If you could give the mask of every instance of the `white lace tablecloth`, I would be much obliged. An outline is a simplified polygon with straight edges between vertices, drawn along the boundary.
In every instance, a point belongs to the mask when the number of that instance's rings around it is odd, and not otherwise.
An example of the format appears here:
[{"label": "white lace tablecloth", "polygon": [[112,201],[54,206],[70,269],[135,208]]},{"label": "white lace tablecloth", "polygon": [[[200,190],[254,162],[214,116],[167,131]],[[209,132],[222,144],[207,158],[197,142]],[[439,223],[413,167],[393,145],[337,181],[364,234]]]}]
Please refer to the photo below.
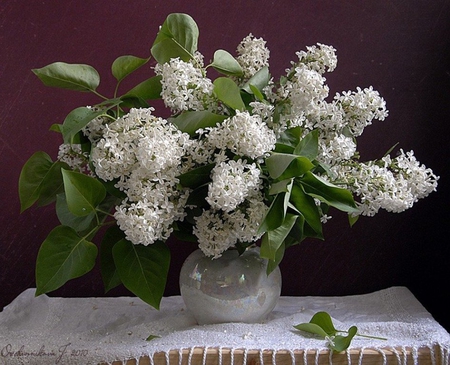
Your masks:
[{"label": "white lace tablecloth", "polygon": [[[298,350],[322,350],[328,348],[325,340],[305,335],[293,328],[296,324],[309,321],[316,311],[327,311],[332,317],[336,328],[345,329],[356,324],[360,333],[384,337],[387,341],[355,337],[350,349],[394,349],[411,348],[415,354],[421,348],[429,348],[433,357],[432,363],[449,364],[450,334],[434,320],[406,287],[394,287],[364,295],[337,297],[282,297],[268,320],[261,324],[231,323],[199,326],[185,308],[180,296],[163,298],[160,311],[155,310],[137,298],[124,297],[114,298],[50,298],[44,295],[35,298],[33,289],[26,290],[0,313],[0,364],[93,364],[118,360],[138,359],[142,356],[149,356],[150,364],[155,353],[184,349],[206,348],[253,350],[287,351],[291,353]],[[150,335],[159,337],[146,341]]]}]

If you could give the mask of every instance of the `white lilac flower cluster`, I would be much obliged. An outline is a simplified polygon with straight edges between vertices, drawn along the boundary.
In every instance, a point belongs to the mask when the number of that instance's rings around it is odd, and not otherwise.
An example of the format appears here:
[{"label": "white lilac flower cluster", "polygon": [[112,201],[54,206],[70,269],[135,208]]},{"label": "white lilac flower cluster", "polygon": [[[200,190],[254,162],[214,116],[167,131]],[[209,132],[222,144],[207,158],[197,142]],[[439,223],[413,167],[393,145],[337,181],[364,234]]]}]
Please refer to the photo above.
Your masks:
[{"label": "white lilac flower cluster", "polygon": [[202,56],[197,53],[197,57],[189,62],[182,61],[178,58],[172,59],[167,63],[162,64],[157,64],[155,68],[155,73],[162,76],[162,91],[161,95],[164,101],[166,106],[170,108],[173,112],[179,112],[187,110],[193,110],[197,111],[215,108],[212,100],[213,85],[212,81],[204,75],[202,68],[203,64],[202,60]]},{"label": "white lilac flower cluster", "polygon": [[[193,136],[183,133],[168,121],[153,115],[153,109],[131,109],[129,113],[116,120],[105,117],[96,118],[87,125],[84,131],[94,146],[90,157],[97,176],[105,181],[114,180],[117,187],[126,194],[126,198],[116,207],[115,218],[128,239],[135,244],[146,245],[169,238],[175,222],[184,220],[193,208],[189,202],[191,189],[181,187],[179,176],[198,167],[212,165],[207,189],[206,204],[190,221],[199,246],[206,255],[216,257],[239,242],[248,243],[260,238],[258,231],[269,206],[266,200],[267,171],[262,168],[266,159],[276,147],[277,140],[289,129],[297,127],[305,137],[311,131],[318,131],[318,153],[316,160],[332,172],[325,179],[345,186],[358,197],[359,214],[373,216],[380,208],[397,213],[412,206],[414,202],[436,189],[438,177],[416,160],[412,152],[402,153],[394,159],[387,156],[380,160],[364,163],[358,161],[356,139],[375,120],[384,120],[388,114],[384,99],[371,87],[337,94],[328,102],[329,91],[324,74],[336,69],[337,59],[334,48],[319,43],[297,53],[297,59],[277,84],[270,80],[263,90],[264,99],[256,98],[246,110],[231,110],[215,96],[213,82],[207,77],[202,55],[198,53],[188,63],[177,58],[155,67],[155,73],[161,77],[162,92],[161,96],[166,106],[176,115],[188,111],[207,111],[225,116],[223,122],[197,130]],[[269,54],[265,41],[250,34],[237,47],[237,61],[242,69],[242,75],[231,77],[238,85],[242,85],[262,69],[268,66]],[[326,222],[331,216],[322,213],[321,221]],[[61,147],[62,155],[68,155],[66,147]]]},{"label": "white lilac flower cluster", "polygon": [[359,197],[358,208],[361,215],[373,216],[381,209],[391,212],[398,213],[410,208],[420,199],[426,197],[432,192],[436,190],[438,178],[431,169],[427,168],[415,158],[413,151],[405,153],[402,149],[397,157],[392,158],[388,155],[384,157],[379,161],[373,162],[343,165],[335,165],[334,170],[339,180],[347,185],[347,187]]}]

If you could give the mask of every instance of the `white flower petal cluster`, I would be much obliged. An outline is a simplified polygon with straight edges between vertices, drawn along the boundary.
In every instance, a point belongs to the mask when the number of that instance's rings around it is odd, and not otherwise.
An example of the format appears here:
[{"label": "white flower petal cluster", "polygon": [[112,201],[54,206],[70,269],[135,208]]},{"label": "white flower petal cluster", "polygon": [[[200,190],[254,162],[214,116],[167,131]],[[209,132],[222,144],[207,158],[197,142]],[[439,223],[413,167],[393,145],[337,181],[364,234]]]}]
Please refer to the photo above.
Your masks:
[{"label": "white flower petal cluster", "polygon": [[220,210],[205,210],[202,215],[196,218],[196,224],[193,231],[198,240],[199,247],[206,256],[211,256],[217,259],[226,250],[240,242],[252,242],[258,240],[261,236],[258,232],[259,226],[268,209],[263,201],[262,196],[255,196],[246,200],[246,204],[242,204],[239,209],[229,212],[224,212]]},{"label": "white flower petal cluster", "polygon": [[92,161],[95,167],[96,174],[105,181],[126,177],[140,166],[154,173],[178,164],[179,159],[184,155],[183,144],[189,140],[189,136],[180,132],[175,126],[163,119],[152,115],[153,108],[145,109],[131,109],[129,113],[111,123],[106,125],[103,136],[92,149]]},{"label": "white flower petal cluster", "polygon": [[392,160],[390,156],[384,157],[381,161],[377,162],[359,163],[343,165],[335,165],[333,169],[338,176],[338,180],[346,183],[349,189],[355,193],[359,198],[358,207],[361,215],[373,216],[381,209],[391,212],[398,213],[410,208],[421,198],[425,197],[434,190],[436,190],[438,177],[429,169],[419,163],[415,158],[412,151],[405,154],[402,150],[400,155]]},{"label": "white flower petal cluster", "polygon": [[225,120],[225,121],[213,128],[208,128],[207,139],[208,143],[218,149],[227,149],[239,156],[246,156],[255,159],[265,156],[275,148],[276,138],[274,131],[269,128],[262,120],[260,116],[256,115],[251,115],[246,111],[244,112],[236,111],[236,115]]},{"label": "white flower petal cluster", "polygon": [[307,51],[300,51],[295,54],[299,57],[299,62],[305,64],[311,69],[321,74],[334,71],[337,65],[337,61],[336,50],[331,46],[318,43],[317,42],[317,46],[310,46],[306,47]]},{"label": "white flower petal cluster", "polygon": [[326,139],[319,139],[319,154],[317,158],[320,161],[326,164],[331,166],[341,162],[342,161],[349,160],[355,155],[357,146],[353,139],[342,134],[332,135],[332,138]]},{"label": "white flower petal cluster", "polygon": [[248,164],[240,160],[236,161],[232,161],[223,162],[215,166],[212,172],[212,181],[208,186],[208,192],[207,201],[213,209],[218,209],[229,212],[237,208],[248,196],[252,196],[259,192],[261,187],[260,176],[260,171],[255,164]]},{"label": "white flower petal cluster", "polygon": [[261,69],[269,64],[270,51],[266,46],[266,41],[261,38],[255,38],[251,33],[243,39],[237,48],[238,57],[236,59],[242,68],[244,76],[243,75],[244,79],[248,79]]},{"label": "white flower petal cluster", "polygon": [[382,121],[388,116],[388,112],[386,108],[386,104],[383,98],[371,87],[363,89],[358,87],[356,92],[343,92],[341,96],[338,92],[335,97],[335,99],[340,105],[342,107],[344,114],[344,118],[347,122],[349,129],[354,136],[360,136],[363,132],[365,127],[371,124],[374,119]]},{"label": "white flower petal cluster", "polygon": [[167,63],[161,64],[157,64],[154,72],[162,77],[161,81],[162,87],[161,97],[163,98],[165,105],[171,109],[175,113],[187,110],[192,110],[197,111],[214,108],[212,95],[213,89],[213,84],[211,80],[202,74],[202,69],[194,65],[195,60],[202,60],[199,55],[194,61],[190,62],[183,61],[178,58],[172,59]]},{"label": "white flower petal cluster", "polygon": [[150,244],[158,240],[166,240],[172,231],[171,227],[174,221],[183,219],[185,215],[184,208],[188,195],[188,190],[179,190],[177,177],[180,173],[180,165],[185,152],[184,146],[189,144],[189,135],[180,132],[175,126],[163,119],[152,115],[153,108],[145,109],[131,109],[129,113],[118,119],[114,122],[105,126],[103,136],[92,149],[92,160],[97,175],[104,180],[118,179],[116,186],[128,196],[116,210],[115,217],[119,226],[125,233],[127,238],[135,244]]},{"label": "white flower petal cluster", "polygon": [[83,152],[80,144],[74,144],[64,143],[59,146],[58,156],[58,160],[67,164],[72,170],[88,174],[89,175],[92,173],[88,164],[89,156],[87,152]]}]

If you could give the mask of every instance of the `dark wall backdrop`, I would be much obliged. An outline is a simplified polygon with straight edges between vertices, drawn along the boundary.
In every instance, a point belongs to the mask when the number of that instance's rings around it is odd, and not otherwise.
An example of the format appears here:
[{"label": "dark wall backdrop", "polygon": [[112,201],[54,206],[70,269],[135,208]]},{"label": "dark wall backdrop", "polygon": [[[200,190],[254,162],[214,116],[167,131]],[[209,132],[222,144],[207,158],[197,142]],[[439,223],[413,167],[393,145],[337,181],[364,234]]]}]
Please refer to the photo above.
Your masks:
[{"label": "dark wall backdrop", "polygon": [[[365,159],[379,157],[397,141],[404,150],[414,149],[417,158],[441,176],[438,191],[418,203],[409,211],[399,214],[379,213],[375,218],[362,218],[353,228],[349,228],[344,217],[337,214],[325,227],[326,241],[309,241],[289,250],[282,265],[284,295],[344,295],[365,293],[397,285],[407,286],[440,323],[450,330],[448,309],[449,275],[449,204],[448,141],[450,69],[449,35],[450,2],[446,0],[336,1],[297,0],[197,1],[163,0],[118,1],[2,0],[0,4],[0,252],[0,310],[26,288],[34,287],[34,265],[39,245],[57,222],[53,208],[34,209],[19,214],[17,183],[21,167],[34,151],[44,150],[55,158],[60,141],[58,135],[47,130],[52,123],[60,123],[68,112],[78,106],[94,104],[98,100],[90,95],[44,87],[30,70],[57,61],[92,64],[103,76],[99,91],[111,95],[114,84],[109,68],[115,58],[126,54],[147,57],[158,28],[170,12],[186,12],[193,16],[200,28],[199,49],[208,61],[216,49],[223,48],[233,53],[241,39],[250,33],[265,39],[271,52],[271,73],[278,78],[295,58],[295,52],[318,42],[332,45],[337,49],[338,68],[326,77],[332,93],[373,85],[386,100],[391,115],[385,120],[368,127],[359,141],[359,149]],[[89,275],[72,281],[51,295],[70,296],[103,296],[99,271],[95,269]],[[173,260],[166,295],[178,294],[177,275],[183,260],[194,247],[189,244],[171,241]],[[130,295],[125,289],[120,288],[107,295]],[[142,79],[149,77],[151,70],[146,68],[139,71]]]}]

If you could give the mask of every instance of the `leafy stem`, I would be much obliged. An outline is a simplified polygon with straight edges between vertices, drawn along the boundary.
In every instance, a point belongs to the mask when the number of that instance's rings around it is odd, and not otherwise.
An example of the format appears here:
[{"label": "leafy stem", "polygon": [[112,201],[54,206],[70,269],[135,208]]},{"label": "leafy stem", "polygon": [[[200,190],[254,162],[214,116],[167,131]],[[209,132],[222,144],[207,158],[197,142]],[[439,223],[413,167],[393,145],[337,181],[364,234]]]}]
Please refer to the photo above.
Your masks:
[{"label": "leafy stem", "polygon": [[[339,352],[345,351],[350,346],[352,339],[356,336],[381,340],[387,340],[386,338],[375,336],[359,334],[356,326],[351,326],[347,331],[343,330],[337,330],[332,322],[331,317],[327,312],[317,312],[308,323],[303,323],[293,326],[298,330],[314,334],[326,339],[329,347],[334,351]],[[346,333],[346,336],[341,335],[340,333]]]}]

